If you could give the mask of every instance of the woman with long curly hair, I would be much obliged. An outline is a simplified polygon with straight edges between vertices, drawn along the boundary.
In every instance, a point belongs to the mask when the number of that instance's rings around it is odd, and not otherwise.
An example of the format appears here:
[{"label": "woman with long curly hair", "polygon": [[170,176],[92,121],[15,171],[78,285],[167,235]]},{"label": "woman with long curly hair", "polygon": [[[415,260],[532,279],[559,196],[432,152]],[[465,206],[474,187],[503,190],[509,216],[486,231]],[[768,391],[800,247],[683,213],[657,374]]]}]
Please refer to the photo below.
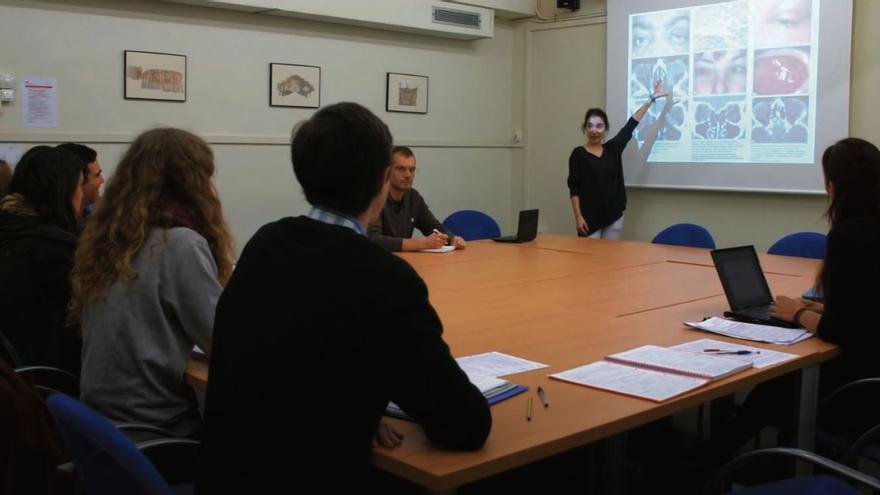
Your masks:
[{"label": "woman with long curly hair", "polygon": [[107,185],[102,201],[80,238],[72,274],[71,320],[81,320],[84,343],[81,388],[82,400],[114,421],[142,423],[165,428],[179,436],[197,436],[201,422],[193,389],[184,382],[185,367],[194,344],[209,352],[216,302],[232,270],[232,242],[212,178],[215,170],[213,153],[203,139],[180,129],[160,128],[143,132],[129,147]]}]

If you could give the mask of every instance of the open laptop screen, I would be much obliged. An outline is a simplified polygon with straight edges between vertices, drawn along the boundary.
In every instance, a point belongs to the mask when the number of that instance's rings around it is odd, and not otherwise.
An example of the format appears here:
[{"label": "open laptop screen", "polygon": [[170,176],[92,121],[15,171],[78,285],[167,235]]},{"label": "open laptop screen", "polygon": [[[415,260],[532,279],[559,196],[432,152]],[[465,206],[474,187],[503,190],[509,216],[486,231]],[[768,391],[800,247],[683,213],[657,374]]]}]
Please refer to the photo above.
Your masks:
[{"label": "open laptop screen", "polygon": [[771,303],[773,299],[756,254],[752,246],[739,247],[715,250],[711,253],[731,309],[735,311],[745,308]]}]

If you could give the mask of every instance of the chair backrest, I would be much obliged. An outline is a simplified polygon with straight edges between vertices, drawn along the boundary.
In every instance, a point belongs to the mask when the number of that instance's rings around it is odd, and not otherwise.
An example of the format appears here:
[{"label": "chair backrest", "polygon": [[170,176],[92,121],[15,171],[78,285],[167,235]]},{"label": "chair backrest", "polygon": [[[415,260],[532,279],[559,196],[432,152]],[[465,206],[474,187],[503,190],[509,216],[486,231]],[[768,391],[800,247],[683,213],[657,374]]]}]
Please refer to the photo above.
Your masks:
[{"label": "chair backrest", "polygon": [[652,243],[716,249],[715,241],[709,231],[703,227],[699,225],[687,223],[680,223],[668,227],[659,233],[652,239]]},{"label": "chair backrest", "polygon": [[24,360],[9,340],[5,335],[1,328],[0,330],[0,358],[8,363],[11,367],[16,368],[24,365]]},{"label": "chair backrest", "polygon": [[768,250],[768,254],[784,255],[818,259],[824,259],[826,255],[827,241],[827,235],[814,232],[798,232],[787,235],[775,242]]},{"label": "chair backrest", "polygon": [[502,233],[498,224],[490,215],[474,210],[462,210],[453,213],[446,218],[443,222],[444,226],[467,241],[499,237]]},{"label": "chair backrest", "polygon": [[58,393],[50,396],[46,402],[64,439],[74,463],[75,470],[86,492],[90,495],[121,494],[147,495],[172,494],[171,490],[159,472],[128,438],[104,417],[71,397]]}]

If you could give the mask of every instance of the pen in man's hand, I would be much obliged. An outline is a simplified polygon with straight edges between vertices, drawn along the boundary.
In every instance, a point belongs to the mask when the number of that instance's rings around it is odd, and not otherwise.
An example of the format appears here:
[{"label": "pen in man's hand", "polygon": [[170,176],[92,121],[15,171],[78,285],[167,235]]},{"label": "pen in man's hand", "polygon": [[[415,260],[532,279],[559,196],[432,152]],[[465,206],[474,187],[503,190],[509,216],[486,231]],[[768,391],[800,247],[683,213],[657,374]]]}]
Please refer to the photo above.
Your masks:
[{"label": "pen in man's hand", "polygon": [[537,394],[538,394],[545,408],[549,408],[549,404],[546,397],[544,389],[540,386],[538,386],[537,390]]}]

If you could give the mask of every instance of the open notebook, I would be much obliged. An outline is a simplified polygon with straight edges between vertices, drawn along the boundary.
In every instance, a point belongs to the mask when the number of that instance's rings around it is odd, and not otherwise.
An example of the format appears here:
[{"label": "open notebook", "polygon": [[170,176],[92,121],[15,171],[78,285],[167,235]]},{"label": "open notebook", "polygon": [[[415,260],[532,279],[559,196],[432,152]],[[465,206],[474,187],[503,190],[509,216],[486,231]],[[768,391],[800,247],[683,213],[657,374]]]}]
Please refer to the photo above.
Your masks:
[{"label": "open notebook", "polygon": [[607,356],[604,360],[550,375],[554,379],[660,402],[698,388],[712,381],[723,378],[752,367],[752,363],[724,357],[668,348],[652,345],[646,345],[632,350]]}]

